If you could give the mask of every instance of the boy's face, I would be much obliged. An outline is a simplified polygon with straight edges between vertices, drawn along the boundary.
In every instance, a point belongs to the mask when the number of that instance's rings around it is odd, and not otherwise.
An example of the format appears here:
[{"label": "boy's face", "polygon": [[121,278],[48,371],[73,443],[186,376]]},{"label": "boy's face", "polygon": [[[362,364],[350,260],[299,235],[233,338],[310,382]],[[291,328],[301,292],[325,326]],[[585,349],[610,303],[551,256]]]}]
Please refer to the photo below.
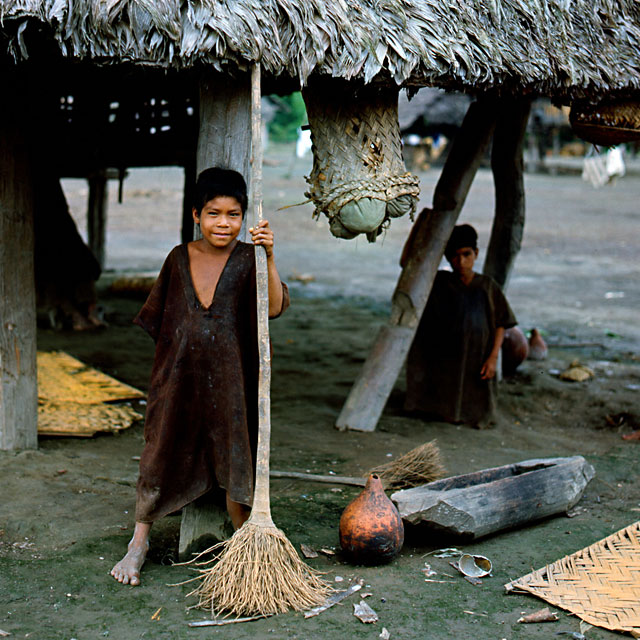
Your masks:
[{"label": "boy's face", "polygon": [[456,250],[455,254],[449,261],[452,267],[453,271],[461,277],[469,275],[473,272],[474,263],[478,255],[478,249],[470,247],[463,247]]},{"label": "boy's face", "polygon": [[236,198],[228,196],[217,196],[205,204],[200,212],[193,208],[192,212],[195,223],[199,224],[204,240],[213,247],[221,249],[227,247],[236,239],[241,230],[243,217],[241,205]]}]

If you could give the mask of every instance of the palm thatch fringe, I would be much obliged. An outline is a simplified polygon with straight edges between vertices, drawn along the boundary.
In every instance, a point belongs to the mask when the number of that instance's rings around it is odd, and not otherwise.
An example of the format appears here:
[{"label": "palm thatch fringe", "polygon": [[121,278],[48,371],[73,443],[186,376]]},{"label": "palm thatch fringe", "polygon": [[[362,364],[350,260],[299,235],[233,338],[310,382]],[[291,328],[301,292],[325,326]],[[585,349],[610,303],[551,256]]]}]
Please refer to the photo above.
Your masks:
[{"label": "palm thatch fringe", "polygon": [[599,93],[640,89],[640,17],[635,0],[488,0],[484,2],[447,2],[439,0],[205,0],[4,0],[0,5],[2,28],[9,37],[8,50],[17,60],[28,56],[24,31],[31,21],[48,25],[64,56],[108,62],[126,61],[181,68],[202,64],[224,71],[232,66],[246,69],[258,59],[268,74],[296,77],[302,85],[313,72],[351,80],[358,79],[368,83],[381,73],[392,83],[445,86],[464,89],[485,89],[497,86],[533,90],[547,95]]}]

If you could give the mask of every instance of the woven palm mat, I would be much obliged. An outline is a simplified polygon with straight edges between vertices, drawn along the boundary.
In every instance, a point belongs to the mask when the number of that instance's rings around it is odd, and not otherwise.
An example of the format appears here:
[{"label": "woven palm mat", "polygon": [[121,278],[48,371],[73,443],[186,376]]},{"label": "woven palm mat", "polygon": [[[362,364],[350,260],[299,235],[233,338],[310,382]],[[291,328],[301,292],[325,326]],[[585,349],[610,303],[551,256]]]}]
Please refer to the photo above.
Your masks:
[{"label": "woven palm mat", "polygon": [[640,639],[640,521],[580,551],[505,585],[507,592],[528,592],[554,605],[569,611],[590,624],[613,631],[626,632]]},{"label": "woven palm mat", "polygon": [[74,436],[90,437],[101,431],[116,431],[127,428],[143,417],[129,405],[109,403],[131,399],[144,398],[144,394],[140,391],[88,366],[64,352],[37,352],[38,405],[38,434],[43,435]]}]

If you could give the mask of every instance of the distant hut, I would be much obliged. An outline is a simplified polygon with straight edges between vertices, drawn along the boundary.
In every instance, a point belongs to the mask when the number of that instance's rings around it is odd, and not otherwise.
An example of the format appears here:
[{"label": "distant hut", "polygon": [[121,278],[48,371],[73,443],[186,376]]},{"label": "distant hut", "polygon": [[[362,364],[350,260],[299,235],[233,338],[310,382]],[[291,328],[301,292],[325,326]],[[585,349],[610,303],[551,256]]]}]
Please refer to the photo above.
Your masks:
[{"label": "distant hut", "polygon": [[408,168],[412,170],[427,170],[435,160],[440,164],[446,157],[446,149],[457,133],[463,121],[472,99],[470,95],[426,86],[410,97],[406,92],[400,92],[398,104],[398,120],[403,140],[403,155]]},{"label": "distant hut", "polygon": [[[636,2],[600,0],[451,3],[438,0],[360,0],[358,4],[337,0],[211,0],[142,2],[6,0],[0,5],[0,70],[4,98],[0,104],[0,289],[3,307],[0,328],[0,449],[15,449],[36,446],[35,310],[33,276],[33,210],[34,176],[47,169],[60,175],[95,175],[96,200],[106,171],[171,162],[188,168],[188,176],[215,162],[247,172],[249,157],[249,96],[247,70],[259,60],[268,91],[287,92],[303,86],[308,96],[321,84],[325,100],[365,106],[384,96],[390,114],[398,88],[432,86],[474,97],[436,189],[431,212],[422,214],[416,224],[414,245],[395,292],[392,314],[346,404],[338,424],[352,428],[373,429],[406,354],[429,291],[448,236],[455,223],[485,147],[493,137],[493,169],[500,196],[485,269],[504,282],[520,241],[524,208],[522,184],[522,138],[533,96],[548,96],[559,102],[633,96],[640,87],[640,26]],[[410,196],[402,204],[410,208],[415,186],[406,175],[405,182],[385,185],[381,196],[368,184],[368,200]],[[367,133],[368,162],[374,167],[390,154]],[[341,205],[352,196],[342,194]]]}]

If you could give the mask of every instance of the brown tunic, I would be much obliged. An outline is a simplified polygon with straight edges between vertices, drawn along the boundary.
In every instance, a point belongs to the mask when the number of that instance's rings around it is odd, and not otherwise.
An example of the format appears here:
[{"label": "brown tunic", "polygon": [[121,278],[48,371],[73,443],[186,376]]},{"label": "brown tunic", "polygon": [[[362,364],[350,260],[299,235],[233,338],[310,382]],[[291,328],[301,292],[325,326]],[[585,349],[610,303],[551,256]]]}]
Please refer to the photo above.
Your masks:
[{"label": "brown tunic", "polygon": [[416,410],[453,423],[463,422],[483,426],[493,419],[496,403],[497,379],[481,380],[480,372],[493,347],[496,327],[510,328],[516,324],[516,319],[503,293],[495,281],[487,276],[476,274],[469,285],[465,285],[453,272],[438,271],[432,290],[409,353],[407,363],[407,391],[405,405],[406,410]]},{"label": "brown tunic", "polygon": [[[145,304],[134,321],[148,332],[157,344],[149,391],[144,433],[145,444],[141,457],[137,490],[136,521],[151,522],[186,505],[215,487],[225,488],[232,501],[252,505],[257,428],[257,386],[258,364],[256,313],[256,289],[254,245],[238,242],[230,255],[218,281],[211,305],[205,308],[197,298],[191,277],[187,244],[179,245],[171,251]],[[283,311],[288,305],[288,290],[283,284]]]}]

